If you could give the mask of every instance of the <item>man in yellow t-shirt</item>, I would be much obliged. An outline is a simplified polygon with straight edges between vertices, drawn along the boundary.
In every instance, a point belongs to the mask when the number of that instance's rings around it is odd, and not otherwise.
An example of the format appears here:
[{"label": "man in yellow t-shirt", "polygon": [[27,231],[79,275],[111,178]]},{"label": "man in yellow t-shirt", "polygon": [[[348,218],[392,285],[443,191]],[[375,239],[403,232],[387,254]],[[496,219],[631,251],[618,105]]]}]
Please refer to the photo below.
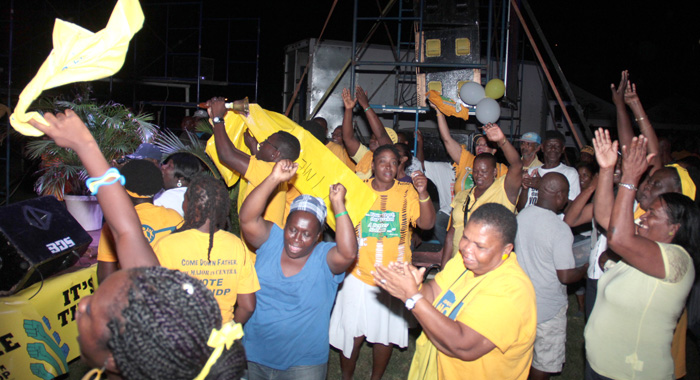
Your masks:
[{"label": "man in yellow t-shirt", "polygon": [[[160,206],[153,205],[153,196],[163,188],[163,179],[159,169],[152,161],[139,159],[127,162],[120,171],[125,178],[125,188],[133,204],[142,226],[143,233],[152,247],[162,238],[168,235],[182,223],[183,219],[177,211]],[[115,240],[108,224],[104,224],[100,235],[97,258],[98,262],[97,271],[98,280],[101,284],[109,275],[119,269],[119,264],[116,252]]]},{"label": "man in yellow t-shirt", "polygon": [[436,376],[440,379],[459,379],[468,374],[469,379],[509,379],[524,380],[528,378],[536,332],[537,315],[534,289],[528,277],[519,266],[515,254],[512,250],[517,227],[515,216],[511,211],[498,204],[486,204],[475,211],[469,220],[460,243],[460,256],[454,257],[436,277],[419,288],[424,273],[407,264],[393,264],[388,267],[377,266],[374,275],[375,283],[405,303],[407,309],[411,310],[424,330],[416,343],[416,350],[408,378],[412,380]]},{"label": "man in yellow t-shirt", "polygon": [[[300,144],[297,138],[287,132],[279,131],[271,135],[257,146],[254,156],[250,156],[235,147],[225,130],[224,117],[227,111],[224,98],[213,98],[207,102],[209,114],[213,121],[216,150],[220,161],[229,168],[243,175],[245,182],[241,186],[238,203],[239,208],[246,196],[271,173],[273,164],[283,159],[294,161],[300,156]],[[286,201],[287,184],[281,184],[273,195],[263,219],[276,223],[280,228],[284,228],[284,213]]]}]

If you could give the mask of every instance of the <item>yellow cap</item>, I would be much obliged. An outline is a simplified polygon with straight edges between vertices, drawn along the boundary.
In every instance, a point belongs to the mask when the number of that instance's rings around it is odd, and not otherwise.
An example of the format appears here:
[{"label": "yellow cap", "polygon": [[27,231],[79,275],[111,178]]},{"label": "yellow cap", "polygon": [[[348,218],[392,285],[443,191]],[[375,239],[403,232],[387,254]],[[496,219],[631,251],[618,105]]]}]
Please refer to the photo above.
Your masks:
[{"label": "yellow cap", "polygon": [[665,166],[671,168],[675,168],[680,178],[682,190],[682,194],[688,197],[695,201],[696,186],[692,179],[691,179],[687,170],[681,166],[677,164],[671,164]]},{"label": "yellow cap", "polygon": [[397,134],[393,129],[387,128],[385,126],[385,129],[392,142],[392,143],[396,144],[398,142],[398,138]]}]

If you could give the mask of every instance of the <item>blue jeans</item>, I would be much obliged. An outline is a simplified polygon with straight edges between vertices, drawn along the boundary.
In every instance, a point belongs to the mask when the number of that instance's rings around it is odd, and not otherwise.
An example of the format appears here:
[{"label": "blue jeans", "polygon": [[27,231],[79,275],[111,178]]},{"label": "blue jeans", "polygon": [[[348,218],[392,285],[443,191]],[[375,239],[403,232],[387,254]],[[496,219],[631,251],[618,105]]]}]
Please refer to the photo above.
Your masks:
[{"label": "blue jeans", "polygon": [[278,370],[256,363],[248,361],[248,373],[247,380],[295,380],[299,379],[318,380],[325,380],[328,366],[327,363],[317,365],[297,366],[291,367],[286,370]]}]

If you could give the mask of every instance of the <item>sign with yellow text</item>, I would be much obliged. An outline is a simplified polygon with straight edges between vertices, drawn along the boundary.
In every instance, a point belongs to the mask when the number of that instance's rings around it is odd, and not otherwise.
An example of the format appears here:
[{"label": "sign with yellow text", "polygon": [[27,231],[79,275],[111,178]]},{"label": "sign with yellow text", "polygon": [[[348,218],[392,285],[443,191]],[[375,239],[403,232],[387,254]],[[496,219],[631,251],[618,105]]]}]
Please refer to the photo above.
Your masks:
[{"label": "sign with yellow text", "polygon": [[[256,104],[250,104],[248,117],[229,111],[225,117],[226,131],[236,147],[247,153],[250,152],[243,142],[243,133],[247,128],[257,141],[262,141],[277,131],[285,131],[295,136],[301,144],[300,158],[296,161],[299,165],[296,176],[289,182],[302,194],[308,194],[323,198],[329,210],[326,222],[335,230],[335,219],[329,200],[329,189],[331,185],[338,183],[343,184],[347,190],[346,199],[346,207],[353,223],[357,225],[375,201],[376,195],[372,189],[368,186],[324,145],[306,130],[282,114],[265,110]],[[220,162],[216,153],[214,136],[208,141],[206,150],[213,160],[230,187],[241,175],[234,172]]]},{"label": "sign with yellow text", "polygon": [[0,379],[10,380],[42,379],[47,380],[68,372],[68,363],[81,355],[77,340],[78,332],[76,318],[78,304],[81,299],[94,293],[97,287],[96,266],[93,266],[47,279],[42,283],[35,284],[14,295],[0,298],[0,374]]}]

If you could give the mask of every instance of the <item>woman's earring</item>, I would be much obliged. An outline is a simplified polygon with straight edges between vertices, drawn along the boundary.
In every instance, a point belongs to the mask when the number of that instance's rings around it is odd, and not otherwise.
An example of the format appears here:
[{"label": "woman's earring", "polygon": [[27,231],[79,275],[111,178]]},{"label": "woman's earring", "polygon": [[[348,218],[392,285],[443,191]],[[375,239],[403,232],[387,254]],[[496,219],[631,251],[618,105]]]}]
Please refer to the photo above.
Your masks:
[{"label": "woman's earring", "polygon": [[82,380],[100,380],[105,369],[104,367],[100,369],[94,368],[86,373],[83,377]]},{"label": "woman's earring", "polygon": [[176,186],[179,188],[182,187],[182,183],[180,179],[179,178]]},{"label": "woman's earring", "polygon": [[509,256],[509,254],[503,254],[502,257],[502,261],[505,261]]}]

